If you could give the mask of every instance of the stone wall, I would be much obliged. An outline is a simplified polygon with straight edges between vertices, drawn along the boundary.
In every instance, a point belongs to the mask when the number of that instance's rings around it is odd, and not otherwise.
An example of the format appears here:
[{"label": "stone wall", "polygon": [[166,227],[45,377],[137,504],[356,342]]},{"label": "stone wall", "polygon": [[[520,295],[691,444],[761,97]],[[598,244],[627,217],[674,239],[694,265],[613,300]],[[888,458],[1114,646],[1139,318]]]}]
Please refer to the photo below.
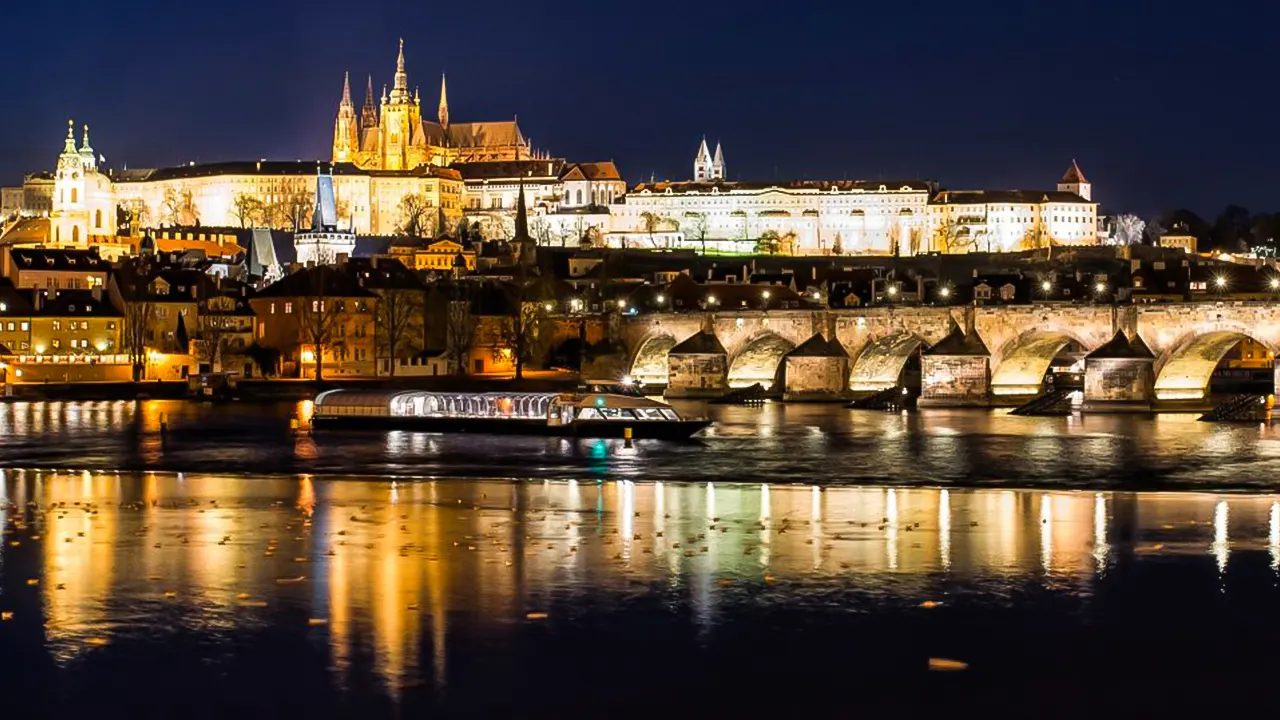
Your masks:
[{"label": "stone wall", "polygon": [[1084,410],[1111,412],[1127,410],[1150,411],[1153,394],[1153,360],[1133,358],[1090,358],[1086,360],[1084,399]]},{"label": "stone wall", "polygon": [[925,355],[922,359],[922,384],[919,406],[981,406],[989,403],[990,374],[988,357],[979,355]]},{"label": "stone wall", "polygon": [[787,357],[784,362],[784,400],[835,400],[848,396],[849,359],[845,357],[806,357]]},{"label": "stone wall", "polygon": [[669,374],[666,395],[673,398],[719,397],[728,390],[728,368],[726,356],[721,354],[683,354],[673,353],[668,356]]}]

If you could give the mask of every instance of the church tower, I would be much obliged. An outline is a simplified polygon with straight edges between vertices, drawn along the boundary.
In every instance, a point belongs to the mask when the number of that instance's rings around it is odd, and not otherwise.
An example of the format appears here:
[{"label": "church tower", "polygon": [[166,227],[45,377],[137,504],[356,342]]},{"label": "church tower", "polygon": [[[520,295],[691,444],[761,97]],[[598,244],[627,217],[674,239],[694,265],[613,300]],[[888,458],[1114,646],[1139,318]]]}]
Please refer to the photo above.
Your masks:
[{"label": "church tower", "polygon": [[[51,229],[53,245],[58,246],[77,246],[87,243],[88,233],[86,187],[84,156],[77,150],[73,133],[73,121],[68,119],[68,127],[63,150],[58,159],[56,170],[54,194],[52,200]],[[88,147],[86,127],[85,147]]]},{"label": "church tower", "polygon": [[1092,187],[1090,182],[1086,179],[1075,160],[1073,159],[1071,165],[1057,185],[1059,191],[1075,193],[1087,201],[1092,202]]},{"label": "church tower", "polygon": [[717,142],[714,155],[711,172],[712,179],[717,180],[725,180],[725,164],[721,144]]},{"label": "church tower", "polygon": [[403,39],[401,39],[394,84],[390,97],[382,103],[379,127],[382,152],[383,156],[382,169],[395,171],[410,169],[409,152],[412,131],[418,124],[420,109],[409,92],[403,47]]},{"label": "church tower", "polygon": [[693,178],[694,182],[706,182],[713,179],[713,160],[704,136],[701,142],[695,159],[694,168],[694,174]]},{"label": "church tower", "polygon": [[332,161],[336,163],[353,162],[359,148],[357,120],[351,97],[348,73],[345,77],[342,98],[335,122]]},{"label": "church tower", "polygon": [[378,109],[375,103],[374,92],[371,74],[367,79],[367,84],[365,100],[361,109],[361,120],[360,127],[361,131],[376,127],[378,123]]},{"label": "church tower", "polygon": [[449,122],[449,114],[447,97],[446,79],[444,73],[442,75],[439,104],[438,109],[438,120],[441,127],[447,130]]}]

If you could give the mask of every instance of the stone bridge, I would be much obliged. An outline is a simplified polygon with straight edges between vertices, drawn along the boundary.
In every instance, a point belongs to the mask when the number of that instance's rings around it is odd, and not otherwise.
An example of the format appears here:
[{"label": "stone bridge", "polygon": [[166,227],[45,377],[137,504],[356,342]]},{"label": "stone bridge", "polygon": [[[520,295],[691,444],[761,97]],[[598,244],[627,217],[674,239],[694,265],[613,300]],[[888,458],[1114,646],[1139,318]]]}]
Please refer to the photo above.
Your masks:
[{"label": "stone bridge", "polygon": [[[900,384],[909,359],[919,353],[923,360],[921,399],[938,405],[957,404],[1006,403],[1038,393],[1052,360],[1066,349],[1086,354],[1086,397],[1104,405],[1109,398],[1140,406],[1205,400],[1211,374],[1224,355],[1243,338],[1251,338],[1275,353],[1280,347],[1280,303],[1213,302],[1118,306],[1057,304],[969,307],[878,307],[857,309],[652,313],[626,317],[620,329],[630,375],[641,383],[668,386],[668,393],[679,396],[690,388],[672,381],[671,357],[682,354],[680,346],[695,336],[719,342],[687,344],[691,352],[713,361],[705,367],[724,376],[699,385],[709,393],[758,383],[788,391],[805,385],[805,378],[787,375],[788,359],[798,353],[812,357],[810,338],[839,341],[830,356],[847,355],[838,372],[841,386],[825,388],[835,396],[876,391]],[[1119,345],[1112,342],[1118,332],[1124,334]]]}]

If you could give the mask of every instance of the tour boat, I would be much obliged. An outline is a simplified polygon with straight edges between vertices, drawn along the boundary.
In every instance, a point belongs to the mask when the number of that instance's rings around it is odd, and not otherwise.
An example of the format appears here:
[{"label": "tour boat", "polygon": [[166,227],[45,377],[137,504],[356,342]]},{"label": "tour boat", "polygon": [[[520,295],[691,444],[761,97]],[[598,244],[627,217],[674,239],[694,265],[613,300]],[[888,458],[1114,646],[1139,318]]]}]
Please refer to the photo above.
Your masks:
[{"label": "tour boat", "polygon": [[383,391],[340,389],[322,392],[315,398],[311,420],[314,428],[377,428],[449,433],[521,434],[602,438],[624,438],[687,439],[709,425],[710,420],[685,418],[667,404],[642,397],[609,393],[517,393],[489,392],[479,393],[390,390]]}]

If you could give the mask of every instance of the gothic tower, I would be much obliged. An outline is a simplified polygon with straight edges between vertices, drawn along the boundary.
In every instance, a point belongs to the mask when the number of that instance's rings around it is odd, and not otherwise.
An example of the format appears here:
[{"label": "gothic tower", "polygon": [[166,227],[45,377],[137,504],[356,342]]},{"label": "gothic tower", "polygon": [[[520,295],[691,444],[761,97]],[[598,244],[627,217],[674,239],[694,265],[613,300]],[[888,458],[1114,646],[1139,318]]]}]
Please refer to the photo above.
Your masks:
[{"label": "gothic tower", "polygon": [[713,161],[704,136],[701,142],[695,159],[693,180],[696,182],[705,182],[712,179],[712,175]]},{"label": "gothic tower", "polygon": [[725,164],[721,144],[717,142],[714,155],[714,159],[712,165],[711,178],[717,180],[724,180],[726,176],[725,173]]},{"label": "gothic tower", "polygon": [[401,39],[394,84],[390,97],[382,103],[379,127],[382,152],[382,170],[404,170],[410,168],[409,151],[412,130],[418,125],[421,110],[409,92],[403,47],[403,40]]},{"label": "gothic tower", "polygon": [[348,73],[344,78],[343,94],[335,122],[332,161],[336,163],[343,162],[353,162],[359,148],[357,120],[351,97]]},{"label": "gothic tower", "polygon": [[438,109],[438,120],[441,127],[447,130],[449,121],[449,114],[447,98],[446,80],[444,73],[442,75],[439,104]]},{"label": "gothic tower", "polygon": [[375,128],[378,123],[378,109],[375,103],[374,92],[371,74],[367,81],[367,86],[365,100],[361,109],[361,119],[360,128],[362,131],[370,128]]}]

